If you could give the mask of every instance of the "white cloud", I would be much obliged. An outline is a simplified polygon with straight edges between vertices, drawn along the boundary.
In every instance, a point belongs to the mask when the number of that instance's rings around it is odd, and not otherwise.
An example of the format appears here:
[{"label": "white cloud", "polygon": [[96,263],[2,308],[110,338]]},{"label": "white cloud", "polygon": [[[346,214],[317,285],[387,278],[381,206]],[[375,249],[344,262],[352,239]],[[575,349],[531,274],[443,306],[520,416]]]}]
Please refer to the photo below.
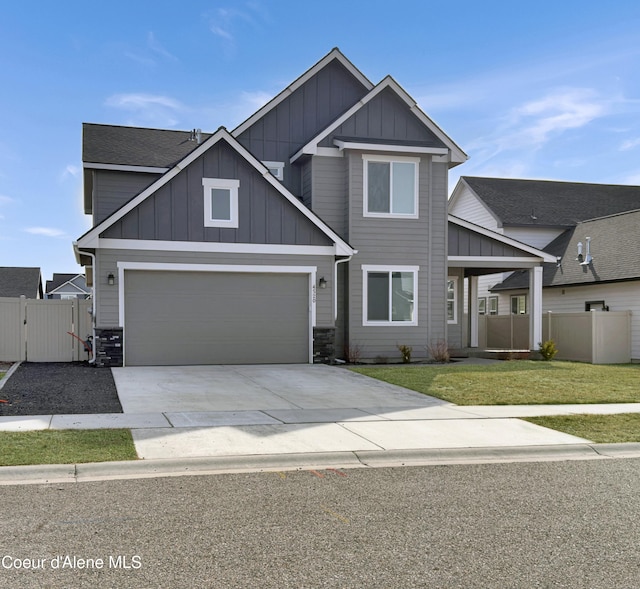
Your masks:
[{"label": "white cloud", "polygon": [[72,164],[68,164],[60,174],[60,180],[63,181],[69,177],[77,178],[79,175],[81,170],[79,167]]},{"label": "white cloud", "polygon": [[140,93],[130,93],[126,94],[116,94],[107,98],[105,102],[106,106],[120,109],[133,113],[133,118],[126,122],[132,125],[144,124],[171,127],[175,126],[178,122],[176,115],[184,111],[184,106],[178,101],[170,97],[165,96]]},{"label": "white cloud", "polygon": [[154,33],[150,31],[147,36],[147,45],[151,51],[160,56],[166,59],[173,61],[178,61],[178,58],[176,57],[167,50],[164,47],[157,39]]},{"label": "white cloud", "polygon": [[0,196],[0,205],[3,205],[8,204],[13,202],[13,199],[7,196],[1,195]]},{"label": "white cloud", "polygon": [[66,237],[66,232],[62,230],[54,228],[44,227],[30,227],[25,229],[26,232],[35,235],[39,235],[56,238]]},{"label": "white cloud", "polygon": [[627,140],[623,142],[619,148],[620,151],[625,151],[630,150],[640,145],[640,138],[636,138],[636,139]]}]

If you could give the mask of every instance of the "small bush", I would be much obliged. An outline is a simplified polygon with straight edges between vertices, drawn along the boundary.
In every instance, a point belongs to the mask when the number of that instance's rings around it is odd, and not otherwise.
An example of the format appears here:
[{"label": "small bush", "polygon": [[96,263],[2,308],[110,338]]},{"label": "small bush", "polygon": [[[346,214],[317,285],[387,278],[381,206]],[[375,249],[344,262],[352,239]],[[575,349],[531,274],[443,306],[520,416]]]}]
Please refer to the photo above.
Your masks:
[{"label": "small bush", "polygon": [[450,354],[448,344],[445,340],[438,340],[433,343],[427,346],[427,350],[432,359],[436,362],[446,363],[450,361]]},{"label": "small bush", "polygon": [[355,364],[359,362],[361,358],[362,354],[362,350],[360,345],[356,343],[350,343],[344,345],[344,355],[347,362],[351,364]]},{"label": "small bush", "polygon": [[398,344],[397,347],[401,354],[403,363],[411,363],[412,348],[411,346],[403,345]]},{"label": "small bush", "polygon": [[554,340],[548,340],[543,343],[538,344],[540,345],[538,350],[544,361],[551,361],[555,357],[558,352]]}]

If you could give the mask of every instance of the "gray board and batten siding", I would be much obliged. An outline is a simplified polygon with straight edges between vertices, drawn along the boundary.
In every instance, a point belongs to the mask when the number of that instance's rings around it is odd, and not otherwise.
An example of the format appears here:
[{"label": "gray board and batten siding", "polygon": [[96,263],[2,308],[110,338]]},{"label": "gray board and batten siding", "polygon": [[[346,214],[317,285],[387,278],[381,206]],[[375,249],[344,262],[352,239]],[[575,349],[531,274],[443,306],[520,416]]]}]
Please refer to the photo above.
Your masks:
[{"label": "gray board and batten siding", "polygon": [[262,161],[277,161],[285,163],[283,185],[295,195],[300,195],[300,168],[289,164],[291,156],[311,139],[365,96],[369,90],[337,60],[333,60],[263,116],[236,137],[249,152]]},{"label": "gray board and batten siding", "polygon": [[460,226],[450,222],[448,230],[448,255],[451,256],[518,257],[523,255],[522,251],[514,247],[482,234]]},{"label": "gray board and batten siding", "polygon": [[[289,202],[225,141],[220,141],[127,214],[104,231],[100,237],[118,239],[205,242],[272,244],[329,246],[334,243],[315,225]],[[238,194],[239,228],[204,227],[204,205],[202,178],[222,178],[239,179],[240,183]]]}]

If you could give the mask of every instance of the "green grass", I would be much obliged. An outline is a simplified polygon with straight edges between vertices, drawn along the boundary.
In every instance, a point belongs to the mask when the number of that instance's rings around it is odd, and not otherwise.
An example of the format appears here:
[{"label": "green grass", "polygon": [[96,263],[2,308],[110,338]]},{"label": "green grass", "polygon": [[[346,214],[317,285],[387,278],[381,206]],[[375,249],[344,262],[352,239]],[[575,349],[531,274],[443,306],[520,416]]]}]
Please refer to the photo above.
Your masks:
[{"label": "green grass", "polygon": [[590,440],[597,443],[609,443],[640,442],[640,414],[594,415],[549,416],[526,418],[529,422]]},{"label": "green grass", "polygon": [[136,460],[137,456],[130,430],[126,429],[107,429],[103,430],[50,430],[19,432],[0,432],[0,466],[44,464],[66,464],[129,460]]},{"label": "green grass", "polygon": [[378,366],[352,367],[354,371],[460,405],[572,404],[577,403],[615,403],[640,402],[640,364],[616,365],[596,365],[558,361],[548,362],[523,360],[477,365],[450,364],[446,365]]}]

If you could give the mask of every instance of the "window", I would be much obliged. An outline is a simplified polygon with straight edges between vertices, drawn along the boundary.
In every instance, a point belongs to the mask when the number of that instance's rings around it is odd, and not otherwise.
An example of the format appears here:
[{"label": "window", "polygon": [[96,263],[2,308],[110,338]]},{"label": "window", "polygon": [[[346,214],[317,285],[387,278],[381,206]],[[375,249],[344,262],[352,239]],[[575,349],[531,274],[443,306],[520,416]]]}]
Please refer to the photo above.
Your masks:
[{"label": "window", "polygon": [[527,314],[527,295],[515,295],[511,297],[511,314]]},{"label": "window", "polygon": [[363,155],[364,165],[364,216],[417,218],[418,186],[418,158],[395,158],[391,160],[383,156]]},{"label": "window", "polygon": [[371,266],[362,266],[363,272],[363,325],[395,325],[399,324],[412,325],[417,325],[416,309],[414,304],[417,299],[417,277],[418,267],[399,266],[395,267]]},{"label": "window", "polygon": [[238,198],[239,180],[231,179],[223,179],[203,178],[202,182],[204,190],[204,225],[207,227],[221,227],[238,228]]},{"label": "window", "polygon": [[498,313],[498,296],[490,296],[488,301],[489,303],[489,312],[488,310],[489,315],[497,315]]},{"label": "window", "polygon": [[269,172],[273,174],[278,180],[283,181],[284,179],[284,162],[268,161],[261,162],[268,168]]},{"label": "window", "polygon": [[457,289],[458,277],[449,277],[447,283],[447,319],[448,323],[453,324],[457,323]]},{"label": "window", "polygon": [[481,297],[479,298],[478,299],[478,314],[481,315],[485,315],[486,313],[486,305],[487,301],[486,297]]},{"label": "window", "polygon": [[585,302],[585,312],[594,311],[609,311],[609,307],[606,305],[604,300],[600,300],[596,301],[589,301]]}]

